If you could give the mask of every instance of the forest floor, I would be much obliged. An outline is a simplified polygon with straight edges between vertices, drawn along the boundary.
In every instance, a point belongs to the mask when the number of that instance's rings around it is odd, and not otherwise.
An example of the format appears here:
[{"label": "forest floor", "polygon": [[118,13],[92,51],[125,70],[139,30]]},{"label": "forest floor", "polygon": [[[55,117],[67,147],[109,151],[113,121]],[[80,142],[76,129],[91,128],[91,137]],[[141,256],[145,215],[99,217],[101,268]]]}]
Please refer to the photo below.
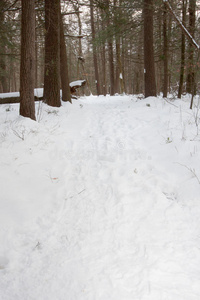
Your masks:
[{"label": "forest floor", "polygon": [[133,96],[82,97],[78,100],[73,100],[73,104],[65,103],[59,108],[49,107],[43,103],[36,103],[37,122],[18,116],[19,104],[5,104],[0,106],[0,300],[7,300],[200,300],[200,294],[200,128],[199,98],[195,99],[194,110],[189,109],[190,98],[186,96],[181,100],[165,100],[160,97],[143,99]]}]

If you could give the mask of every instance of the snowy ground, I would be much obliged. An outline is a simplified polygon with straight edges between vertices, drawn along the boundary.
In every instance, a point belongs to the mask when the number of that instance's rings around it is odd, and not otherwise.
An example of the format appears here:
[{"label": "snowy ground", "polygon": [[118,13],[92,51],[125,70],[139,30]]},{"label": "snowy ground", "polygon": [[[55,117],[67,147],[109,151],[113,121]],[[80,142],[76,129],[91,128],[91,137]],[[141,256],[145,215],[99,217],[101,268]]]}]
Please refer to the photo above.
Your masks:
[{"label": "snowy ground", "polygon": [[134,96],[97,97],[91,96],[75,101],[72,105],[64,102],[62,108],[53,108],[41,103],[36,105],[37,122],[18,116],[19,104],[0,105],[0,300],[200,300],[200,128],[200,112],[198,108],[189,111],[189,97],[172,102],[157,98],[138,99]]}]

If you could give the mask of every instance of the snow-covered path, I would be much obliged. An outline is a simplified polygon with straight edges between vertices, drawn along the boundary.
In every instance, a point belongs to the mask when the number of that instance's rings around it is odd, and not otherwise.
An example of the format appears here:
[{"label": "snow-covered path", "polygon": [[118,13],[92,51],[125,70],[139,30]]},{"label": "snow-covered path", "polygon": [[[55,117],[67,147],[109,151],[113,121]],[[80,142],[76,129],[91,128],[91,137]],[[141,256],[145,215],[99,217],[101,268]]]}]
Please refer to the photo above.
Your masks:
[{"label": "snow-covered path", "polygon": [[200,294],[200,185],[198,181],[200,152],[200,137],[196,135],[191,113],[184,102],[177,101],[175,106],[157,98],[139,100],[134,96],[112,97],[94,97],[90,96],[77,101],[72,105],[64,103],[62,108],[54,109],[43,105],[38,112],[39,124],[16,116],[18,107],[14,104],[8,112],[6,105],[0,107],[0,113],[2,126],[0,155],[1,159],[0,180],[1,187],[0,238],[0,299],[5,300],[159,300],[200,300]]}]

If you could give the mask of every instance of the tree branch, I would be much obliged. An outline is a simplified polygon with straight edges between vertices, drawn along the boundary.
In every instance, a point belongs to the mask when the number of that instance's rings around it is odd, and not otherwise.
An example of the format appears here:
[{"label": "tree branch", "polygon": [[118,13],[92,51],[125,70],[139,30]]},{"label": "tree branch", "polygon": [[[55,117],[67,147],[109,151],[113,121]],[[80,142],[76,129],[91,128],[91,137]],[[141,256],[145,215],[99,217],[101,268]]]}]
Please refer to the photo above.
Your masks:
[{"label": "tree branch", "polygon": [[[19,0],[15,0],[15,1],[3,10],[3,12],[9,11],[13,10],[12,9],[18,1]],[[19,8],[15,8],[14,10],[19,10]]]},{"label": "tree branch", "polygon": [[83,12],[81,11],[74,11],[72,12],[65,12],[67,13],[63,12],[62,15],[68,15],[75,14],[79,14]]},{"label": "tree branch", "polygon": [[165,3],[173,17],[174,17],[178,25],[185,34],[190,41],[197,50],[200,50],[200,47],[192,36],[186,28],[179,19],[174,12],[168,0],[163,0],[164,4]]}]

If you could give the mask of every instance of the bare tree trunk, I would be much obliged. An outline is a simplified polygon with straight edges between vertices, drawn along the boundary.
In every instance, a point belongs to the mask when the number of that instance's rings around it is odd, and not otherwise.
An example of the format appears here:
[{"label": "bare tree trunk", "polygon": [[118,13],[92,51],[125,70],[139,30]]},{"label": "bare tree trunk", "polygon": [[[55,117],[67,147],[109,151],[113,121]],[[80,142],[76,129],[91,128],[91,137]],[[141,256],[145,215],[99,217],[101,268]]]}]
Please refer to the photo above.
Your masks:
[{"label": "bare tree trunk", "polygon": [[163,19],[163,31],[164,47],[163,51],[164,55],[164,74],[163,91],[163,97],[167,97],[168,89],[168,44],[167,27],[167,7],[165,3],[164,2]]},{"label": "bare tree trunk", "polygon": [[35,71],[35,0],[22,0],[22,16],[21,39],[21,54],[20,77],[20,115],[31,118],[31,119],[35,120],[35,112],[34,93]]},{"label": "bare tree trunk", "polygon": [[[8,92],[8,84],[6,74],[6,54],[6,48],[4,44],[4,41],[0,41],[0,80],[1,92],[5,93]],[[2,1],[0,4],[0,30],[3,26],[4,22],[4,15],[3,8],[4,8],[6,4],[4,0],[0,0]]]},{"label": "bare tree trunk", "polygon": [[[181,98],[183,87],[184,77],[185,59],[185,36],[184,32],[182,32],[181,43],[181,63],[180,74],[179,85],[178,94],[178,98]],[[186,23],[186,16],[187,0],[182,0],[182,23],[185,27]]]},{"label": "bare tree trunk", "polygon": [[95,73],[95,79],[96,85],[97,95],[99,95],[101,94],[100,89],[100,81],[98,68],[97,53],[95,43],[95,31],[94,18],[93,1],[94,0],[90,0],[90,9],[91,25],[92,34],[93,48],[93,57]]},{"label": "bare tree trunk", "polygon": [[38,85],[38,41],[37,32],[35,29],[35,88],[36,88],[40,87]]},{"label": "bare tree trunk", "polygon": [[124,83],[123,72],[122,68],[121,53],[120,44],[120,40],[119,40],[116,46],[116,56],[117,62],[119,73],[119,89],[120,93],[124,93]]},{"label": "bare tree trunk", "polygon": [[60,72],[61,78],[62,96],[62,100],[71,102],[71,95],[69,83],[68,66],[68,61],[66,47],[64,33],[63,22],[61,14],[60,16]]},{"label": "bare tree trunk", "polygon": [[[115,78],[114,82],[115,86],[114,89],[115,93],[119,93],[120,91],[120,57],[120,38],[118,34],[116,34],[115,39],[116,58],[115,76]],[[119,11],[118,6],[120,5],[119,1],[115,0],[114,1],[114,26],[116,27],[118,26],[117,21],[118,23],[118,17]]]},{"label": "bare tree trunk", "polygon": [[101,52],[102,62],[102,75],[103,91],[103,95],[106,96],[107,92],[106,74],[106,54],[105,47],[105,43],[103,43]]},{"label": "bare tree trunk", "polygon": [[108,44],[108,50],[109,60],[110,80],[110,94],[111,96],[114,95],[115,91],[114,89],[115,85],[114,74],[114,62],[113,49],[113,45],[112,41],[109,41]]},{"label": "bare tree trunk", "polygon": [[152,96],[156,96],[156,86],[155,73],[154,56],[153,35],[153,0],[144,0],[143,14],[144,18],[144,59],[145,91],[145,97]]},{"label": "bare tree trunk", "polygon": [[127,76],[126,67],[126,59],[127,55],[126,48],[126,38],[124,37],[122,37],[122,58],[121,60],[122,64],[122,68],[123,84],[124,92],[127,93],[127,88],[126,79],[127,81],[126,74]]},{"label": "bare tree trunk", "polygon": [[[188,66],[189,64],[188,70],[186,86],[186,89],[187,93],[191,93],[193,92],[194,82],[194,50],[193,46],[191,42],[189,42],[188,49],[189,54],[188,61]],[[189,30],[190,34],[194,37],[195,27],[195,18],[196,4],[196,0],[190,0],[189,3]]]},{"label": "bare tree trunk", "polygon": [[116,46],[115,44],[116,52],[116,62],[115,75],[115,79],[114,84],[115,82],[115,89],[114,87],[115,93],[119,93],[120,91],[120,46],[119,39],[120,38],[116,37]]},{"label": "bare tree trunk", "polygon": [[81,73],[81,72],[80,68],[83,67],[83,55],[82,46],[82,42],[80,37],[82,36],[82,24],[79,11],[80,7],[79,3],[78,2],[77,0],[76,3],[73,4],[74,12],[75,10],[78,21],[78,27],[79,31],[78,36],[79,34],[78,47],[78,52],[77,69],[77,78],[82,78]]},{"label": "bare tree trunk", "polygon": [[60,0],[45,0],[45,63],[44,86],[44,100],[48,105],[52,106],[57,107],[61,106],[60,93]]},{"label": "bare tree trunk", "polygon": [[155,61],[155,67],[156,85],[156,89],[158,94],[162,92],[163,94],[164,80],[164,55],[163,50],[164,52],[163,33],[163,5],[160,9],[156,10],[155,14],[154,15],[155,25],[154,23],[154,28],[156,28],[156,36],[158,41],[159,41],[157,45],[157,52],[161,54],[159,55],[163,58],[162,59],[158,59],[156,63]]},{"label": "bare tree trunk", "polygon": [[[6,66],[6,55],[2,55],[2,57],[0,57],[0,83],[2,87],[2,92],[5,93],[9,91],[8,88],[8,86],[6,74],[7,73]],[[2,52],[5,53],[5,47],[2,47]]]}]

